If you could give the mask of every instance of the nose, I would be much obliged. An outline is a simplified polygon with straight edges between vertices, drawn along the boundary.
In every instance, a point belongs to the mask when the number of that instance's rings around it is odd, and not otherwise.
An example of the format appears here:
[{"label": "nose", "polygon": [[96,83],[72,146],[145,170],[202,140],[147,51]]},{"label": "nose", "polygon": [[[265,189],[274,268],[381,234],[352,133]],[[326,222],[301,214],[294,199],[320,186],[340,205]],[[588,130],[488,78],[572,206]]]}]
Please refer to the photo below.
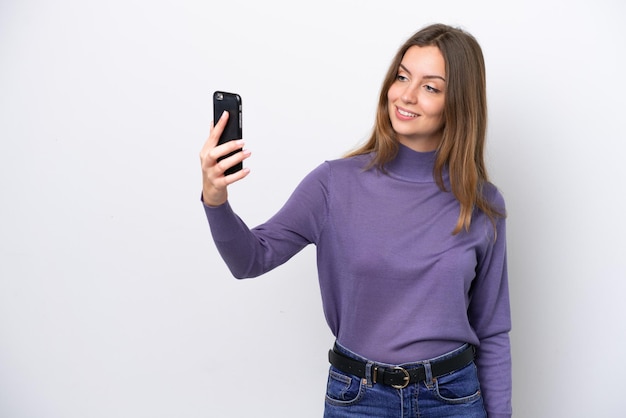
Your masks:
[{"label": "nose", "polygon": [[401,98],[403,102],[409,104],[413,104],[417,103],[417,89],[413,86],[409,85],[408,84],[402,93]]}]

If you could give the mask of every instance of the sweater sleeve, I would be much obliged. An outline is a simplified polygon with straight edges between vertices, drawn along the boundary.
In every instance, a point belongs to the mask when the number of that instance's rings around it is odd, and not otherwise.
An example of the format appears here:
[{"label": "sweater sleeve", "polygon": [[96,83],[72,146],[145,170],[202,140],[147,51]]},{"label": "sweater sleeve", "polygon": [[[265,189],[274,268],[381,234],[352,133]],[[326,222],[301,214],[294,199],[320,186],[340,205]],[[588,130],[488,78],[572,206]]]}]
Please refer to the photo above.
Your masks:
[{"label": "sweater sleeve", "polygon": [[254,228],[250,229],[241,218],[237,216],[228,202],[218,207],[211,207],[204,205],[206,215],[216,247],[233,275],[238,279],[256,277],[265,273],[284,263],[310,243],[315,243],[326,219],[327,207],[327,184],[329,173],[328,164],[322,164],[304,178],[281,209],[268,221]]},{"label": "sweater sleeve", "polygon": [[[512,394],[511,363],[509,332],[511,328],[511,322],[506,254],[506,227],[505,218],[500,218],[496,224],[496,236],[492,237],[481,258],[477,270],[475,282],[471,291],[471,299],[468,311],[470,322],[476,332],[480,342],[477,352],[476,362],[477,366],[486,409],[489,418],[510,418],[512,414],[511,400]],[[495,204],[504,209],[504,201],[498,192]]]}]

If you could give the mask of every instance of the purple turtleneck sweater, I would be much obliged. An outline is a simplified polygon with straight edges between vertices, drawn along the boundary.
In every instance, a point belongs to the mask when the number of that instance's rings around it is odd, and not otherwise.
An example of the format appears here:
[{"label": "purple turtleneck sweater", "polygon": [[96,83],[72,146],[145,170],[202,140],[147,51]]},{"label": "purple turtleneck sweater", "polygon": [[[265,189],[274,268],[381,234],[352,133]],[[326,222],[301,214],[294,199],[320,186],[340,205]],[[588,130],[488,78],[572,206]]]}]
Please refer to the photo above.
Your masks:
[{"label": "purple turtleneck sweater", "polygon": [[[238,278],[256,277],[284,263],[308,244],[316,244],[318,274],[325,316],[330,329],[341,345],[370,360],[391,364],[401,364],[435,357],[469,343],[477,347],[477,365],[486,408],[490,418],[511,416],[511,365],[508,333],[511,327],[507,277],[505,221],[499,218],[494,229],[491,221],[479,210],[475,211],[469,231],[452,234],[459,214],[459,204],[451,193],[440,190],[433,178],[435,152],[420,153],[401,145],[397,157],[386,166],[386,173],[373,169],[365,170],[371,156],[365,155],[325,162],[305,177],[281,210],[264,224],[250,230],[227,203],[218,207],[204,206],[216,246],[234,276]],[[497,189],[488,183],[483,191],[490,202],[504,212],[504,201]],[[444,183],[449,186],[448,176],[444,172]]]}]

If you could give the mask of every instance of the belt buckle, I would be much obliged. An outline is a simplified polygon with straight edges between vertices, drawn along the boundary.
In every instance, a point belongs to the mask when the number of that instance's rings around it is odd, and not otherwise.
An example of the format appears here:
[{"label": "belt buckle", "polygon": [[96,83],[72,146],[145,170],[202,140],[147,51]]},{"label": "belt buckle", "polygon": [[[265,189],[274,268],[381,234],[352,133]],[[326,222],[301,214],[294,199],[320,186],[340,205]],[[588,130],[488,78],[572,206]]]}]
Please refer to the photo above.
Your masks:
[{"label": "belt buckle", "polygon": [[410,381],[410,376],[409,372],[405,369],[397,366],[392,369],[395,371],[400,371],[404,374],[403,381],[404,383],[401,385],[392,384],[391,386],[396,389],[401,389],[405,388],[409,385]]}]

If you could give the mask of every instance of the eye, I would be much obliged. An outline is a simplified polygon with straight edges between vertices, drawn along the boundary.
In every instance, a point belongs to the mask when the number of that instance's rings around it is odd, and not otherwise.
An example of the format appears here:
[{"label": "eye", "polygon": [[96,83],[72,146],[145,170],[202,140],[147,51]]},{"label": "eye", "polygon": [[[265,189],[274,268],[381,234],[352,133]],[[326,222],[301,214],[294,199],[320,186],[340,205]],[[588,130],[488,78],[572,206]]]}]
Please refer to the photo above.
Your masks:
[{"label": "eye", "polygon": [[428,92],[435,93],[439,93],[440,91],[440,90],[434,87],[429,85],[425,85],[424,87]]},{"label": "eye", "polygon": [[408,78],[405,76],[401,74],[399,74],[396,76],[396,80],[398,81],[405,82],[403,81],[408,81]]}]

